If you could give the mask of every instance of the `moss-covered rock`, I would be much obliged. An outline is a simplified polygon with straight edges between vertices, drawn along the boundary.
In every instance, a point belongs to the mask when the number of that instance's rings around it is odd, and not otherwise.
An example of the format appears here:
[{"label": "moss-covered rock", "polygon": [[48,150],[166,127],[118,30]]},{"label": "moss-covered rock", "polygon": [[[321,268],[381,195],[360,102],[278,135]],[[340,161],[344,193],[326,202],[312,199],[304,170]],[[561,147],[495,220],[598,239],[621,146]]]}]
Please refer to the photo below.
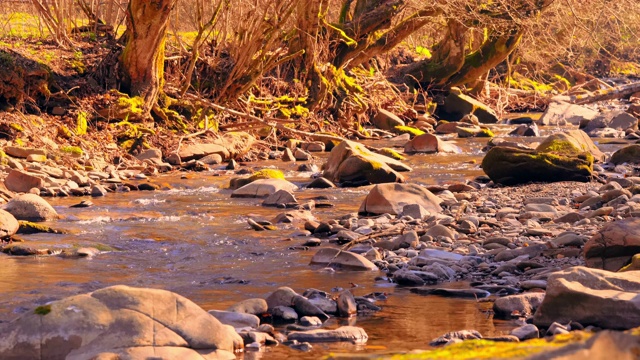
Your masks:
[{"label": "moss-covered rock", "polygon": [[396,126],[395,128],[394,126],[394,131],[399,134],[403,134],[407,133],[411,135],[411,137],[419,136],[425,134],[425,132],[417,128],[409,126]]},{"label": "moss-covered rock", "polygon": [[344,141],[332,150],[327,161],[323,167],[324,172],[323,176],[331,181],[345,185],[365,185],[369,183],[398,182],[404,181],[404,178],[396,172],[405,171],[411,171],[411,168],[397,160],[372,152],[362,145],[351,141]]},{"label": "moss-covered rock", "polygon": [[475,115],[480,123],[497,123],[499,120],[495,111],[490,108],[486,105],[471,97],[460,93],[456,91],[452,91],[445,99],[444,106],[437,109],[437,113],[439,117],[455,121],[459,121],[466,115],[471,114]]},{"label": "moss-covered rock", "polygon": [[284,174],[280,170],[272,169],[261,169],[261,170],[254,172],[251,176],[247,177],[242,177],[232,178],[229,185],[230,189],[237,189],[253,182],[257,180],[264,179],[276,179],[285,180]]},{"label": "moss-covered rock", "polygon": [[616,165],[624,163],[636,164],[640,163],[640,144],[632,144],[634,145],[627,146],[623,148],[616,151],[611,157],[610,162]]},{"label": "moss-covered rock", "polygon": [[405,157],[403,156],[398,152],[390,148],[382,148],[377,151],[377,152],[382,155],[386,156],[399,161],[405,160]]},{"label": "moss-covered rock", "polygon": [[593,156],[587,152],[577,155],[564,155],[545,152],[531,151],[506,147],[498,146],[489,150],[482,162],[482,167],[485,173],[496,183],[507,185],[513,185],[531,182],[581,181],[586,182],[590,181],[593,169]]},{"label": "moss-covered rock", "polygon": [[55,229],[49,226],[35,223],[27,221],[19,221],[19,228],[17,232],[19,234],[27,234],[42,233],[63,234],[67,232]]},{"label": "moss-covered rock", "polygon": [[577,130],[568,131],[554,134],[546,138],[536,149],[537,152],[541,152],[557,154],[561,154],[566,156],[573,155],[579,155],[587,152],[591,154],[596,161],[604,161],[605,156],[597,147],[585,132]]}]

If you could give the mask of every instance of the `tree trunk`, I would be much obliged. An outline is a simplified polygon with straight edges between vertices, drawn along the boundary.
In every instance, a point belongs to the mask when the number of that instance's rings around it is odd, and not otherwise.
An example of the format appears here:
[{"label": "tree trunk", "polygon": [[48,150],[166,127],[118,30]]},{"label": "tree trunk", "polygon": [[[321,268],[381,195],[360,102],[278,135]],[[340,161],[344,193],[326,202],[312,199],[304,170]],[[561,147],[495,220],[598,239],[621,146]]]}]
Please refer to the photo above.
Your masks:
[{"label": "tree trunk", "polygon": [[127,10],[127,28],[125,33],[126,45],[119,59],[120,65],[120,89],[132,96],[139,96],[143,98],[145,103],[145,110],[147,114],[156,103],[163,84],[165,40],[169,15],[178,0],[157,0],[153,1],[137,0],[131,0]]},{"label": "tree trunk", "polygon": [[443,85],[447,83],[449,78],[458,72],[464,66],[466,53],[465,49],[467,45],[469,32],[467,27],[457,20],[451,19],[447,25],[447,31],[442,39],[434,48],[434,55],[432,58],[423,60],[412,64],[403,69],[402,73],[405,82],[412,83],[427,83],[435,85]]}]

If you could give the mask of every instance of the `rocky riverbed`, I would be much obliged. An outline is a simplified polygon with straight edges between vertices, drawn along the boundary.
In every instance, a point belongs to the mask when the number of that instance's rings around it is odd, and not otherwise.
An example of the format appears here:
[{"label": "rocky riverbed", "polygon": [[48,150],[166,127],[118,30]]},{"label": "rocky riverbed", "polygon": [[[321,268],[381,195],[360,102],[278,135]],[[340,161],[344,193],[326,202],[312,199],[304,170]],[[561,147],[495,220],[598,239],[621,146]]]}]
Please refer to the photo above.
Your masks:
[{"label": "rocky riverbed", "polygon": [[[516,342],[554,336],[553,345],[569,341],[580,345],[564,351],[591,351],[598,356],[596,343],[610,342],[625,357],[637,346],[637,332],[609,333],[600,330],[625,330],[640,327],[639,287],[640,254],[640,183],[637,145],[632,144],[638,126],[623,115],[611,116],[582,120],[585,130],[626,127],[615,134],[628,137],[613,153],[595,145],[583,131],[572,129],[541,138],[537,144],[500,137],[490,140],[480,156],[485,175],[481,175],[475,158],[453,165],[476,173],[456,180],[426,181],[430,170],[446,173],[448,169],[425,168],[416,178],[412,168],[438,156],[439,166],[467,151],[462,141],[480,144],[488,128],[471,115],[460,121],[435,124],[418,120],[410,130],[387,112],[375,121],[383,131],[393,129],[407,133],[386,140],[386,145],[403,147],[406,153],[449,153],[453,155],[419,155],[405,162],[397,152],[370,144],[322,138],[305,142],[292,142],[286,149],[256,152],[255,156],[274,159],[270,168],[252,169],[232,161],[219,164],[256,141],[249,135],[233,135],[212,144],[190,144],[174,155],[151,150],[110,164],[63,151],[43,153],[40,149],[4,146],[4,187],[0,194],[7,202],[0,214],[3,253],[13,256],[51,256],[100,258],[127,248],[111,242],[64,246],[38,240],[44,233],[72,237],[61,220],[59,200],[47,201],[42,196],[93,196],[92,202],[86,198],[64,202],[76,211],[97,211],[93,202],[141,190],[163,193],[174,187],[154,175],[174,169],[209,170],[208,175],[225,181],[223,196],[237,206],[262,207],[243,214],[235,224],[247,238],[268,232],[272,238],[287,239],[287,253],[309,259],[309,268],[318,274],[339,274],[343,286],[302,288],[277,276],[282,287],[271,286],[270,293],[208,312],[174,292],[122,286],[106,287],[27,309],[18,319],[1,324],[0,358],[30,358],[43,353],[82,358],[116,355],[135,358],[152,354],[168,357],[232,358],[237,350],[263,350],[282,343],[297,351],[312,351],[316,343],[339,342],[366,344],[369,330],[355,322],[384,313],[390,287],[400,296],[447,299],[473,304],[478,314],[505,320],[506,329],[485,334],[460,324],[449,324],[458,331],[424,340],[424,348],[463,341]],[[370,292],[343,281],[367,277],[371,283]],[[358,202],[341,214],[340,196]],[[321,171],[313,159],[331,148]],[[202,222],[206,217],[188,210],[183,215]],[[141,218],[116,218],[109,214],[108,221],[134,221]],[[222,283],[243,283],[243,279],[223,277]],[[162,251],[171,253],[176,244],[166,243]],[[145,209],[159,199],[139,203]],[[545,113],[547,123],[558,118]],[[178,267],[188,256],[171,264]],[[540,345],[539,351],[545,353],[551,350]],[[530,178],[544,183],[527,183]],[[480,348],[488,343],[471,343]],[[117,340],[126,335],[130,342]]]}]

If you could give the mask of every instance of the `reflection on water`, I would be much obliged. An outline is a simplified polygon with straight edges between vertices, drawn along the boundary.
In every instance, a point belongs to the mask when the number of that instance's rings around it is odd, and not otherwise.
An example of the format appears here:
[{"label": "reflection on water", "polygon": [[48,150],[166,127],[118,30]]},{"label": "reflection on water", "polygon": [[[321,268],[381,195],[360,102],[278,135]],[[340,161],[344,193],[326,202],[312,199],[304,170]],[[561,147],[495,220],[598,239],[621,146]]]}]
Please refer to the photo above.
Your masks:
[{"label": "reflection on water", "polygon": [[[356,346],[342,344],[318,345],[308,354],[296,353],[283,346],[268,349],[264,354],[247,354],[247,358],[281,358],[290,357],[315,359],[328,351],[400,351],[426,347],[430,340],[448,331],[473,328],[488,336],[509,330],[507,324],[494,322],[482,311],[489,305],[469,300],[456,300],[415,295],[384,282],[374,282],[375,273],[325,272],[307,266],[312,252],[287,250],[290,246],[301,244],[305,239],[290,238],[296,227],[287,224],[272,232],[255,232],[248,229],[245,219],[249,216],[271,219],[282,210],[260,207],[260,200],[229,198],[230,191],[225,188],[230,177],[203,173],[186,180],[176,174],[162,177],[158,182],[172,184],[174,190],[158,192],[114,193],[102,198],[92,198],[94,206],[88,209],[68,208],[82,199],[76,198],[60,198],[48,199],[65,219],[47,224],[70,232],[65,235],[36,234],[24,237],[35,245],[73,248],[80,246],[102,244],[122,251],[105,253],[90,259],[67,259],[56,257],[10,257],[0,254],[0,320],[7,321],[28,310],[52,300],[116,284],[168,289],[188,297],[206,309],[224,309],[237,301],[252,297],[263,297],[280,286],[289,286],[300,292],[307,288],[327,290],[336,287],[349,288],[354,284],[353,292],[359,296],[376,290],[391,293],[388,300],[379,304],[384,308],[381,312],[358,320],[357,325],[365,328],[370,337],[368,344]],[[465,152],[459,155],[412,155],[406,161],[416,170],[407,175],[410,181],[426,184],[460,181],[480,175],[481,149],[487,139],[472,139],[459,142]],[[306,190],[297,195],[299,199],[327,196],[336,207],[332,209],[318,209],[313,212],[321,221],[356,210],[369,188]],[[275,166],[295,175],[295,163],[265,162],[254,166]],[[309,179],[293,178],[294,182],[301,183]]]}]

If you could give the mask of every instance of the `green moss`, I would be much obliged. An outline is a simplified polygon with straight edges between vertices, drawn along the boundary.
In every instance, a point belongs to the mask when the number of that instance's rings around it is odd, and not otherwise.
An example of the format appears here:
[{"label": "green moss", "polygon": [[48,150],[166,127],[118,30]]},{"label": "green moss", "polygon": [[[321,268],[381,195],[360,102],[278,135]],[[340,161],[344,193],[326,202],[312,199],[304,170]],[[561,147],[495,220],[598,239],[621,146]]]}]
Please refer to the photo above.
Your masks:
[{"label": "green moss", "polygon": [[413,127],[407,126],[403,126],[399,125],[399,126],[394,127],[395,132],[401,134],[409,133],[412,137],[419,136],[425,134],[425,132],[419,129]]},{"label": "green moss", "polygon": [[406,158],[396,151],[390,148],[383,148],[379,150],[379,154],[398,160],[402,161],[403,160]]},{"label": "green moss", "polygon": [[144,104],[144,99],[138,96],[130,97],[126,94],[120,93],[120,96],[117,101],[117,106],[122,109],[126,109],[130,114],[139,115],[143,114]]},{"label": "green moss", "polygon": [[263,169],[253,173],[249,178],[252,182],[253,181],[261,179],[280,179],[284,180],[285,179],[284,175],[281,170],[271,169]]},{"label": "green moss", "polygon": [[593,336],[589,333],[583,332],[571,332],[573,333],[555,336],[553,339],[535,339],[522,342],[497,342],[486,340],[468,340],[463,342],[424,352],[391,356],[389,359],[397,360],[438,359],[456,359],[460,360],[475,359],[507,359],[522,358],[541,353],[544,351],[553,350],[568,344],[582,342]]},{"label": "green moss", "polygon": [[251,176],[241,178],[239,177],[230,179],[229,189],[236,189],[246,185],[254,181],[262,179],[285,179],[284,174],[280,170],[270,169],[263,169],[253,173]]},{"label": "green moss", "polygon": [[79,111],[77,117],[76,135],[83,135],[87,133],[88,119],[87,121],[88,115],[88,113],[84,111]]},{"label": "green moss", "polygon": [[44,316],[51,312],[51,305],[43,305],[45,306],[40,306],[35,309],[34,312],[35,314]]},{"label": "green moss", "polygon": [[22,132],[24,131],[23,127],[19,124],[16,123],[12,123],[8,126],[18,132]]},{"label": "green moss", "polygon": [[62,146],[60,149],[61,152],[73,155],[74,156],[79,157],[83,155],[83,150],[80,148],[76,146]]},{"label": "green moss", "polygon": [[552,139],[551,141],[545,142],[538,147],[538,151],[546,152],[559,153],[571,154],[581,151],[575,147],[571,142],[564,140]]},{"label": "green moss", "polygon": [[62,234],[66,233],[63,231],[54,229],[48,226],[35,223],[27,221],[19,221],[19,225],[18,234],[26,234],[43,233]]},{"label": "green moss", "polygon": [[478,137],[486,137],[491,138],[495,136],[495,135],[490,129],[482,128],[480,132],[477,136]]}]

